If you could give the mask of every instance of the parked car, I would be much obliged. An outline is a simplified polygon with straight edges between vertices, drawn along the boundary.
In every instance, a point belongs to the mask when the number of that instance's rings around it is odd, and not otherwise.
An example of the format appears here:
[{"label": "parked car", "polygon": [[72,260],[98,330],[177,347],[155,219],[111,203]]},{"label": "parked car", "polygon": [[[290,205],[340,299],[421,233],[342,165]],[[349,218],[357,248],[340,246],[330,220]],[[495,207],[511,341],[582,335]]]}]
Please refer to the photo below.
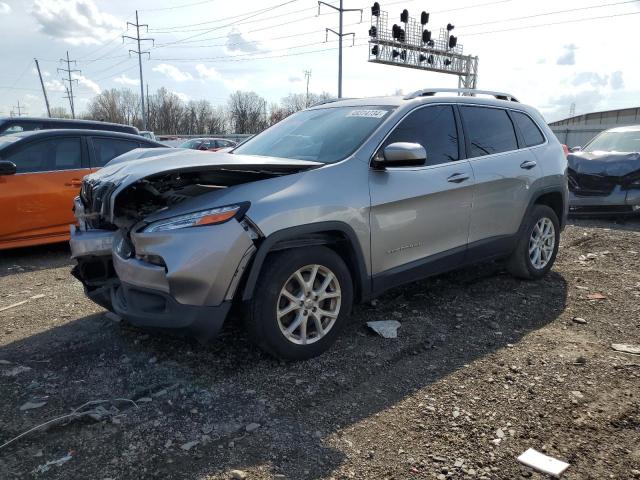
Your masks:
[{"label": "parked car", "polygon": [[570,214],[575,215],[592,215],[596,214],[619,215],[640,214],[640,125],[609,129],[599,134],[584,147],[574,147],[568,157],[569,186],[570,194]]},{"label": "parked car", "polygon": [[139,135],[150,140],[156,141],[157,140],[155,135],[154,132],[150,131],[140,131]]},{"label": "parked car", "polygon": [[162,147],[160,143],[147,140],[139,136],[112,132],[89,130],[46,130],[19,133],[0,137],[0,202],[2,214],[0,225],[0,249],[4,249],[65,241],[69,239],[69,224],[74,222],[72,209],[74,197],[78,195],[83,177],[103,166],[112,159],[132,149]]},{"label": "parked car", "polygon": [[342,100],[296,113],[237,147],[232,154],[202,155],[179,150],[167,155],[114,165],[86,177],[75,208],[79,226],[71,235],[72,256],[78,260],[73,273],[84,283],[88,297],[136,325],[191,330],[204,340],[219,331],[233,304],[244,307],[246,327],[252,339],[270,354],[286,359],[304,359],[320,354],[329,347],[346,321],[354,301],[365,301],[390,288],[479,261],[505,258],[508,270],[519,278],[538,279],[547,274],[554,262],[567,210],[566,158],[559,143],[538,112],[505,94],[491,93],[501,100],[476,96],[435,96],[432,88],[401,97]]},{"label": "parked car", "polygon": [[132,126],[120,124],[89,120],[47,118],[29,117],[6,117],[0,119],[0,136],[35,130],[64,129],[82,129],[101,130],[133,134],[135,135],[139,134],[138,129]]},{"label": "parked car", "polygon": [[217,151],[224,148],[233,148],[238,144],[235,142],[230,140],[215,138],[194,138],[186,141],[180,144],[178,148],[184,148],[197,150],[210,151]]}]

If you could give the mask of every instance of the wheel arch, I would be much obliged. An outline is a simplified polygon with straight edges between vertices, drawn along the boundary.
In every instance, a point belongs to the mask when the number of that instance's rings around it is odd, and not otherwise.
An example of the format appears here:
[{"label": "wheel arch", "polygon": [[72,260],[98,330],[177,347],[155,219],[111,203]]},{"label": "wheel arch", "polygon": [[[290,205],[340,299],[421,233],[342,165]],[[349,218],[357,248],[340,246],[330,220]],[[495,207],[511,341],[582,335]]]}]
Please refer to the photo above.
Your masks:
[{"label": "wheel arch", "polygon": [[371,282],[368,274],[364,255],[356,234],[352,227],[343,222],[335,221],[328,221],[296,226],[280,230],[269,235],[261,242],[248,270],[242,291],[241,301],[252,300],[257,281],[267,256],[272,252],[295,248],[302,248],[314,245],[324,245],[336,251],[346,263],[351,273],[353,282],[355,301],[362,301],[371,297]]}]

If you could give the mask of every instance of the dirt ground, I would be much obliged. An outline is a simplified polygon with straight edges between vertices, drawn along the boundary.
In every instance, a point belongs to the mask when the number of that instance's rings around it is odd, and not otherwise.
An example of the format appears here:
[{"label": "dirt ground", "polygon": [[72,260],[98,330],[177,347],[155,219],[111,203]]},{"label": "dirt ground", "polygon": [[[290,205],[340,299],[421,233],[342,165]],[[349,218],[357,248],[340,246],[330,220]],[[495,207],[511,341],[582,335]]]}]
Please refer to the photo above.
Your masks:
[{"label": "dirt ground", "polygon": [[[25,303],[0,312],[0,445],[39,424],[71,412],[89,401],[100,401],[0,448],[0,478],[101,479],[271,479],[506,479],[546,478],[519,464],[515,458],[530,447],[570,463],[564,479],[640,479],[640,356],[615,352],[611,343],[640,343],[640,223],[580,222],[567,227],[553,273],[540,282],[520,282],[503,273],[498,265],[484,265],[392,290],[373,304],[359,305],[336,345],[322,357],[302,363],[280,363],[251,346],[238,326],[231,324],[216,341],[203,346],[189,339],[137,330],[105,317],[104,311],[84,298],[81,285],[69,275],[71,265],[65,245],[0,253],[0,309],[27,299]],[[366,321],[396,319],[402,323],[397,340],[379,338],[366,327]]]}]

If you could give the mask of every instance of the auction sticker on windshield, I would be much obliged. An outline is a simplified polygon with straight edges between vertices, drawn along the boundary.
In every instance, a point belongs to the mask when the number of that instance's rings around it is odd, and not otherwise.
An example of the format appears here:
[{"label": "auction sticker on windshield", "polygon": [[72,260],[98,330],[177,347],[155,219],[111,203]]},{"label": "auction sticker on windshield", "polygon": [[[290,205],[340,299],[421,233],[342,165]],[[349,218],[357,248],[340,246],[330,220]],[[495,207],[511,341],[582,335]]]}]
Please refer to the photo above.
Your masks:
[{"label": "auction sticker on windshield", "polygon": [[354,117],[375,118],[382,118],[387,112],[387,110],[369,109],[359,109],[357,110],[353,110],[346,115],[348,117]]}]

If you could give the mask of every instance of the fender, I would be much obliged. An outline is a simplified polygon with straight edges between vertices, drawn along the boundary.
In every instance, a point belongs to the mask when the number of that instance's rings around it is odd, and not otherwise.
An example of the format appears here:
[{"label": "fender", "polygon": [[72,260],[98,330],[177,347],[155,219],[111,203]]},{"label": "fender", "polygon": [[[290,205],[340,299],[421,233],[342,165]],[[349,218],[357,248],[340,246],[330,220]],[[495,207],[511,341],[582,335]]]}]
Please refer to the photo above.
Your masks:
[{"label": "fender", "polygon": [[291,227],[274,232],[262,241],[255,255],[247,277],[242,296],[242,301],[247,301],[252,298],[259,275],[267,255],[273,251],[278,250],[277,244],[284,241],[291,240],[291,246],[323,245],[327,244],[327,240],[321,238],[305,240],[298,245],[296,238],[305,235],[340,231],[345,236],[352,252],[355,265],[352,272],[355,290],[360,292],[361,301],[371,297],[371,279],[368,274],[362,249],[355,232],[352,227],[342,221],[326,221]]},{"label": "fender", "polygon": [[525,226],[528,217],[533,207],[541,196],[550,193],[559,193],[562,198],[562,215],[558,218],[560,225],[560,230],[562,231],[566,224],[568,212],[568,197],[561,185],[553,185],[536,189],[534,193],[531,196],[526,210],[517,233],[517,238],[520,238]]}]

